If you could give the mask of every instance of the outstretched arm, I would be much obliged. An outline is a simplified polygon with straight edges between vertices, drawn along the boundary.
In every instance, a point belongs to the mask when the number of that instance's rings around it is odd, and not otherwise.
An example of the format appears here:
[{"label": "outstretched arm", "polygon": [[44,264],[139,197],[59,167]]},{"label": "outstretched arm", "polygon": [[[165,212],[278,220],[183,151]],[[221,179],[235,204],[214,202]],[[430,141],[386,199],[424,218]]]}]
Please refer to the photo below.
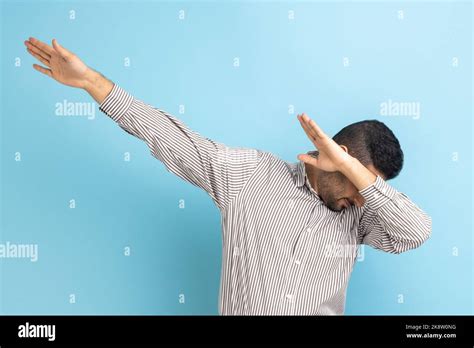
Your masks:
[{"label": "outstretched arm", "polygon": [[32,55],[43,63],[46,67],[35,64],[33,68],[65,85],[85,89],[99,104],[99,109],[116,122],[122,129],[145,142],[148,146],[152,155],[163,163],[168,171],[205,190],[211,197],[220,210],[225,209],[242,189],[255,170],[263,154],[260,150],[245,148],[232,148],[202,136],[188,128],[183,122],[164,111],[147,104],[137,99],[126,91],[86,65],[73,53],[60,45],[54,39],[51,46],[31,37],[25,44]]}]

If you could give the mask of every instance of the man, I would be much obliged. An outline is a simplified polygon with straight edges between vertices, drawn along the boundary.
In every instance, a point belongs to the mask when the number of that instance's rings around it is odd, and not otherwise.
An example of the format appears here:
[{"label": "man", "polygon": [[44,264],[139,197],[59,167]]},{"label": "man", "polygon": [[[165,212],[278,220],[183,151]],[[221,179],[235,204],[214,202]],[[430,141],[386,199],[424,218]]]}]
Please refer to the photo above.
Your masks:
[{"label": "man", "polygon": [[399,174],[403,163],[403,153],[395,136],[383,123],[373,120],[359,122],[345,127],[332,140],[305,114],[297,115],[302,127],[318,150],[299,155],[299,163],[288,163],[268,152],[246,148],[231,148],[202,136],[191,130],[178,119],[164,111],[145,104],[83,63],[77,56],[53,40],[51,46],[33,38],[24,42],[29,52],[47,67],[34,64],[35,69],[66,85],[85,89],[99,104],[100,110],[112,118],[122,129],[146,142],[152,155],[163,162],[167,170],[206,191],[220,210],[222,221],[223,253],[219,305],[219,313],[224,315],[285,314],[317,315],[326,314],[343,314],[348,281],[357,255],[357,244],[367,244],[377,249],[397,254],[417,247],[429,238],[431,231],[431,218],[409,199],[386,182]]}]

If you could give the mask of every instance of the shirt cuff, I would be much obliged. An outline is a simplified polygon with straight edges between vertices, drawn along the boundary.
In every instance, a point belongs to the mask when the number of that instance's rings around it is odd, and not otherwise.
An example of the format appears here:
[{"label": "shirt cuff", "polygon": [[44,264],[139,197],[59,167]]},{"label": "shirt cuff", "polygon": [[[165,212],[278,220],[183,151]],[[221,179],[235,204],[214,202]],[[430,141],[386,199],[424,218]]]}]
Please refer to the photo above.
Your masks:
[{"label": "shirt cuff", "polygon": [[132,104],[134,97],[127,92],[116,84],[115,83],[111,91],[102,102],[99,106],[99,110],[106,114],[116,122],[118,122],[122,116],[126,113]]},{"label": "shirt cuff", "polygon": [[391,186],[384,180],[379,176],[377,175],[375,182],[363,189],[358,192],[364,197],[364,198],[367,205],[372,209],[377,210],[389,201],[393,199],[397,192],[397,190]]}]

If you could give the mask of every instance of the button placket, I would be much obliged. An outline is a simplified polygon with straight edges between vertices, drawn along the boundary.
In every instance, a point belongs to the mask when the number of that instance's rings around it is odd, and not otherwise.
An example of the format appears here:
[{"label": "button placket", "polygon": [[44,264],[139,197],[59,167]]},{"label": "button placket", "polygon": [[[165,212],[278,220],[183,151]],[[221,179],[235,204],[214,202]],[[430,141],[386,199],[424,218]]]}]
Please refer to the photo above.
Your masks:
[{"label": "button placket", "polygon": [[[308,228],[306,229],[308,240],[305,244],[307,247],[303,249],[302,256],[293,258],[295,266],[299,268],[298,269],[297,274],[294,286],[291,292],[292,296],[291,301],[291,313],[294,313],[295,307],[295,302],[298,292],[300,282],[302,277],[303,269],[301,266],[302,261],[308,259],[310,251],[311,250],[317,229],[322,222],[320,219],[313,228]],[[296,252],[295,255],[296,257]]]},{"label": "button placket", "polygon": [[286,281],[283,296],[284,308],[291,313],[293,313],[296,299],[296,291],[297,287],[293,285],[288,283],[290,278],[293,278],[290,276],[296,272],[295,281],[296,284],[301,276],[302,268],[301,264],[304,257],[306,249],[303,248],[302,253],[298,246],[303,246],[308,244],[308,239],[311,239],[313,229],[307,226],[302,233],[304,234],[300,237],[295,247],[295,251],[290,257],[285,278]]},{"label": "button placket", "polygon": [[[300,255],[296,254],[289,257],[289,263],[287,264],[285,276],[285,282],[282,295],[282,309],[283,307],[282,314],[288,314],[288,312],[292,313],[293,309],[293,305],[295,300],[295,297],[293,293],[295,289],[290,283],[290,279],[292,279],[295,272],[300,272],[301,266],[295,263],[297,259],[299,263],[301,263],[298,257]],[[294,280],[298,279],[298,275],[296,275]],[[305,239],[306,236],[300,237]],[[302,243],[306,243],[303,239]]]},{"label": "button placket", "polygon": [[[293,313],[295,309],[295,305],[297,294],[296,294],[303,270],[303,263],[309,250],[303,246],[312,244],[313,231],[318,227],[321,222],[317,219],[320,218],[319,209],[320,204],[316,204],[309,222],[304,228],[304,229],[300,234],[295,244],[290,251],[290,257],[286,268],[285,281],[281,298],[281,312],[286,313],[288,312]],[[289,280],[294,272],[296,272],[296,276],[294,282],[296,284],[289,284]],[[313,228],[310,227],[314,222],[315,221],[317,222]]]}]

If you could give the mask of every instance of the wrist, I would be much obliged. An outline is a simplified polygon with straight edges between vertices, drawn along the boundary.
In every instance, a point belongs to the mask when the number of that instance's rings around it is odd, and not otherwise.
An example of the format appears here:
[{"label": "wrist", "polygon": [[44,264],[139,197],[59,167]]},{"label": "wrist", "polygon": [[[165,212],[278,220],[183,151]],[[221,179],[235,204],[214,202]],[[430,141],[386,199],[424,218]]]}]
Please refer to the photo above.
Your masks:
[{"label": "wrist", "polygon": [[357,158],[353,157],[349,155],[339,166],[339,171],[346,176],[347,176],[354,171],[354,170],[360,163]]},{"label": "wrist", "polygon": [[369,186],[375,182],[377,175],[372,172],[365,166],[356,158],[352,157],[352,158],[346,161],[341,167],[340,172],[350,180],[359,191]]},{"label": "wrist", "polygon": [[87,70],[84,76],[82,87],[82,89],[87,90],[85,91],[90,92],[94,86],[95,85],[96,85],[99,78],[99,74],[91,68],[87,68]]},{"label": "wrist", "polygon": [[89,67],[84,76],[83,84],[82,88],[87,92],[95,99],[97,103],[101,104],[109,93],[113,90],[114,83],[98,72],[90,68]]}]

